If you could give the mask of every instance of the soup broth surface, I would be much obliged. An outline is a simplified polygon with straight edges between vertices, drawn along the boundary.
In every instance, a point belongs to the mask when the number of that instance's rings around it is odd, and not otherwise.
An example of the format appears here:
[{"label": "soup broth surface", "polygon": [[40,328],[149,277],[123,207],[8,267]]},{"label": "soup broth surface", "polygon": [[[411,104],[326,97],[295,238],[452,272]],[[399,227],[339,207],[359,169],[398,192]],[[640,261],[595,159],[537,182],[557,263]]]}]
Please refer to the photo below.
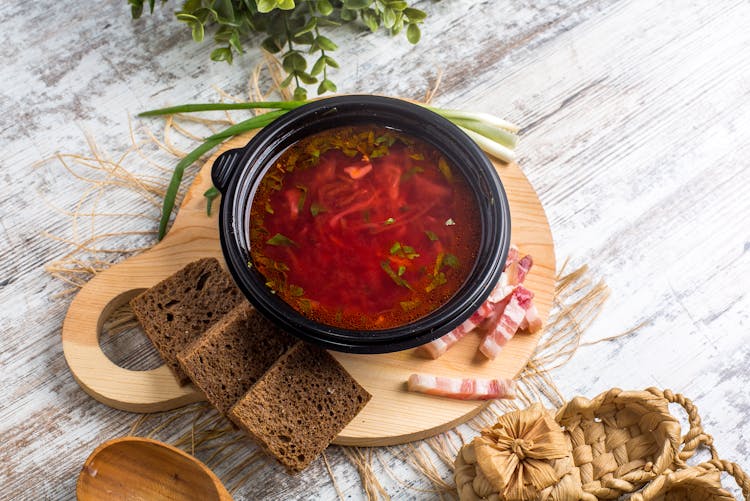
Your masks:
[{"label": "soup broth surface", "polygon": [[403,325],[426,315],[447,302],[463,284],[473,266],[480,240],[479,215],[476,199],[463,175],[450,166],[438,149],[428,143],[391,129],[371,125],[334,128],[303,139],[286,150],[263,177],[253,198],[250,220],[250,238],[251,262],[265,277],[270,288],[292,307],[310,319],[332,326],[366,331],[385,329]]}]

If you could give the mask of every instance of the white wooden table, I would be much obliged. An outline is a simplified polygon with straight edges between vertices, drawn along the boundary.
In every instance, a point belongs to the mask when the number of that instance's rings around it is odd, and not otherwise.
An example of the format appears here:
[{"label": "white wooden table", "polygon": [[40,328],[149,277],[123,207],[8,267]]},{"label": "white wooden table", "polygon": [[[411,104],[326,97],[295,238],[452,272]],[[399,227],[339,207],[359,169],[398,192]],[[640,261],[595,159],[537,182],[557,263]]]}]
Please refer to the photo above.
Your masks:
[{"label": "white wooden table", "polygon": [[[582,348],[568,364],[552,374],[565,396],[593,396],[614,386],[638,390],[652,385],[681,392],[695,400],[722,456],[750,469],[750,228],[750,4],[745,0],[700,1],[602,0],[420,1],[415,4],[430,13],[420,44],[413,48],[403,39],[346,28],[334,33],[342,68],[334,76],[341,92],[367,92],[421,98],[441,69],[444,75],[435,103],[440,106],[493,112],[524,125],[519,162],[539,193],[551,223],[558,261],[587,262],[612,288],[612,297],[584,340],[593,341],[645,323],[633,336]],[[86,395],[71,377],[62,354],[59,331],[70,299],[54,296],[67,286],[45,273],[42,266],[70,250],[66,244],[43,236],[43,231],[69,237],[71,217],[50,208],[50,204],[71,211],[80,196],[73,178],[56,163],[31,166],[57,152],[87,152],[84,131],[93,135],[102,150],[117,153],[128,146],[128,117],[138,111],[175,103],[216,100],[215,85],[239,96],[260,56],[253,50],[230,66],[209,61],[210,43],[198,46],[171,16],[172,2],[154,16],[131,23],[126,2],[6,2],[1,8],[0,139],[2,146],[0,206],[0,306],[0,385],[6,393],[0,412],[0,493],[2,499],[72,499],[80,464],[99,442],[127,433],[136,416],[106,407]],[[290,479],[277,467],[267,467],[238,491],[237,498],[307,499],[336,497],[322,461],[303,474]],[[380,475],[388,493],[398,499],[430,498],[416,489],[429,485],[415,471],[394,463],[402,483]],[[341,452],[334,449],[328,454],[339,487],[354,500],[363,497],[357,474]],[[118,210],[157,213],[148,203],[103,199]],[[154,229],[155,223],[146,219],[141,229]]]}]

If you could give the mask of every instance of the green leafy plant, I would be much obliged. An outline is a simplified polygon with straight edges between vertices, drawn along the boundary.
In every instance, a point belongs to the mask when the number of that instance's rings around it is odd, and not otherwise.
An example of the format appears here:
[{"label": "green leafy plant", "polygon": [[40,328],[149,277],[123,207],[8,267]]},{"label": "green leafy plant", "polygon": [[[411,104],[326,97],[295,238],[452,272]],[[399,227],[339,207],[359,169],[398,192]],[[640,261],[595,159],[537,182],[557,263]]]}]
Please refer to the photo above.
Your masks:
[{"label": "green leafy plant", "polygon": [[[286,75],[281,85],[286,88],[294,83],[294,98],[299,101],[308,98],[304,85],[317,84],[317,93],[336,92],[336,85],[329,77],[329,68],[338,68],[339,64],[330,54],[337,49],[336,43],[322,33],[337,26],[359,20],[373,32],[383,28],[396,35],[404,31],[409,42],[416,44],[422,35],[419,26],[426,19],[426,12],[411,7],[404,0],[185,0],[181,9],[175,13],[177,19],[188,25],[196,42],[202,42],[209,31],[218,47],[211,52],[211,60],[232,63],[235,55],[244,53],[243,44],[256,44],[279,57]],[[128,0],[133,18],[140,19],[146,4],[152,13],[157,0]],[[163,5],[168,0],[160,0]]]}]

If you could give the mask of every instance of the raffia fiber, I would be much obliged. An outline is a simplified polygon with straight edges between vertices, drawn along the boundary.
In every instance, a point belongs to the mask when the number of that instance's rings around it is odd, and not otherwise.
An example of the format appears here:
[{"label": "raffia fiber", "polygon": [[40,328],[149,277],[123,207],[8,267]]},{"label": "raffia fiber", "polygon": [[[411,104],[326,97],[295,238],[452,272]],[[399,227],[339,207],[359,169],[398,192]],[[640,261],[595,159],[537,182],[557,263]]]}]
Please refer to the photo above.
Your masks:
[{"label": "raffia fiber", "polygon": [[[187,115],[176,115],[167,119],[159,136],[148,128],[130,129],[130,145],[123,154],[114,156],[102,151],[91,137],[87,136],[90,151],[83,155],[59,154],[42,164],[56,163],[83,185],[79,202],[72,209],[54,208],[71,219],[71,234],[47,236],[69,244],[70,251],[46,267],[47,271],[67,285],[60,295],[75,292],[96,274],[120,260],[149,248],[155,241],[156,232],[142,230],[144,219],[155,228],[171,165],[193,147],[197,139],[239,120],[227,112],[204,118]],[[558,275],[553,310],[545,329],[545,334],[532,358],[518,376],[518,402],[496,401],[465,425],[427,440],[399,447],[373,449],[332,446],[330,451],[342,453],[358,473],[364,494],[370,500],[391,499],[383,484],[385,477],[375,474],[374,461],[379,462],[386,476],[409,489],[442,499],[457,497],[453,476],[453,459],[465,442],[464,434],[474,435],[507,412],[539,401],[557,408],[565,402],[547,371],[566,363],[579,347],[584,330],[594,321],[608,295],[607,286],[593,278],[586,265],[570,271],[566,261]],[[236,489],[259,470],[270,466],[254,445],[214,410],[203,404],[165,413],[139,416],[129,434],[145,434],[169,441],[201,458],[211,466],[233,465],[221,478],[231,489]],[[280,72],[276,59],[267,55],[265,70],[271,81],[266,90],[261,87],[268,80],[258,68],[247,85],[250,100],[267,99],[278,87]],[[108,320],[108,331],[114,335],[134,326],[132,312],[125,306]],[[424,476],[424,483],[414,485],[398,478],[390,464],[408,467]],[[131,211],[103,211],[104,198],[121,200]],[[323,461],[336,491],[341,496],[333,471],[324,456]],[[222,101],[245,100],[230,95],[217,89]],[[440,79],[438,75],[435,87],[426,94],[425,99],[434,98]],[[200,161],[186,171],[186,179],[194,174]],[[175,435],[174,429],[188,429],[186,433]]]}]

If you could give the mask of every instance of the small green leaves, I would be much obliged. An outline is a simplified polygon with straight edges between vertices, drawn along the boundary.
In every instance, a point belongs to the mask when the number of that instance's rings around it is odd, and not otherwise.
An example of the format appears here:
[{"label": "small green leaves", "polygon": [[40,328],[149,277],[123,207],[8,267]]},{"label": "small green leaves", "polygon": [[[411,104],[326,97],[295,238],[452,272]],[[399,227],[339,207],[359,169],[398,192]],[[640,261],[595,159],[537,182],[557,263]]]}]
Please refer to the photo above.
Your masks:
[{"label": "small green leaves", "polygon": [[267,240],[267,245],[282,246],[298,246],[295,242],[289,238],[277,232],[274,236]]},{"label": "small green leaves", "polygon": [[365,8],[369,6],[372,2],[372,0],[343,0],[343,6],[348,9],[356,10]]},{"label": "small green leaves", "polygon": [[336,85],[330,80],[328,79],[324,79],[320,84],[317,91],[318,95],[322,94],[326,92],[335,92],[337,89]]},{"label": "small green leaves", "polygon": [[260,13],[267,13],[271,11],[276,8],[277,1],[273,0],[257,0],[257,8]]},{"label": "small green leaves", "polygon": [[443,259],[443,264],[444,264],[452,268],[457,268],[459,265],[459,261],[457,257],[455,255],[451,254],[446,254]]},{"label": "small green leaves", "polygon": [[[335,42],[320,30],[361,19],[363,25],[373,32],[383,27],[395,36],[406,27],[406,38],[411,43],[417,43],[421,37],[420,25],[426,18],[426,12],[409,6],[409,2],[402,0],[311,0],[304,1],[285,0],[183,0],[181,9],[176,14],[177,19],[188,26],[194,41],[203,42],[207,32],[212,34],[217,47],[210,54],[211,60],[232,63],[235,55],[243,53],[248,43],[256,43],[255,33],[265,34],[260,46],[271,54],[283,53],[281,57],[287,77],[281,87],[287,87],[295,81],[294,99],[306,99],[308,91],[302,86],[317,84],[317,93],[337,92],[337,87],[327,73],[327,68],[338,68],[339,64],[327,54],[339,48]],[[134,20],[142,15],[146,2],[152,14],[157,0],[127,0]],[[307,73],[306,53],[319,54],[311,71]],[[168,0],[160,0],[163,5]]]},{"label": "small green leaves", "polygon": [[334,51],[339,47],[335,43],[325,36],[320,35],[316,37],[314,45],[317,44],[317,46],[324,50],[330,51]]},{"label": "small green leaves", "polygon": [[216,61],[225,61],[231,64],[233,60],[232,50],[228,47],[218,48],[213,50],[210,55],[211,60]]},{"label": "small green leaves", "polygon": [[418,254],[413,247],[403,244],[397,241],[398,242],[394,242],[389,250],[390,254],[395,256],[412,260],[419,256],[419,252]]},{"label": "small green leaves", "polygon": [[299,86],[295,88],[293,95],[293,96],[295,100],[306,100],[307,98],[307,90],[302,87]]},{"label": "small green leaves", "polygon": [[381,261],[381,267],[392,280],[398,285],[406,288],[410,290],[413,290],[409,283],[397,274],[392,268],[388,261]]},{"label": "small green leaves", "polygon": [[438,241],[439,239],[437,235],[434,232],[427,230],[425,232],[430,241]]},{"label": "small green leaves", "polygon": [[375,10],[371,9],[366,9],[362,11],[362,20],[373,33],[376,32],[380,25],[380,21],[378,16]]},{"label": "small green leaves", "polygon": [[297,52],[288,52],[284,57],[282,63],[283,69],[289,73],[297,71],[304,71],[307,66],[307,61],[302,55]]},{"label": "small green leaves", "polygon": [[333,7],[329,0],[318,0],[316,5],[319,12],[322,16],[327,16],[331,15],[333,11]]},{"label": "small green leaves", "polygon": [[272,11],[277,8],[281,10],[292,10],[295,8],[295,4],[294,0],[257,0],[257,8],[260,13],[268,13]]},{"label": "small green leaves", "polygon": [[421,32],[417,24],[412,23],[408,25],[406,35],[408,41],[413,44],[417,44],[421,37]]},{"label": "small green leaves", "polygon": [[423,21],[428,16],[425,12],[418,9],[410,8],[405,8],[403,11],[404,14],[408,19],[411,23],[415,23]]}]

